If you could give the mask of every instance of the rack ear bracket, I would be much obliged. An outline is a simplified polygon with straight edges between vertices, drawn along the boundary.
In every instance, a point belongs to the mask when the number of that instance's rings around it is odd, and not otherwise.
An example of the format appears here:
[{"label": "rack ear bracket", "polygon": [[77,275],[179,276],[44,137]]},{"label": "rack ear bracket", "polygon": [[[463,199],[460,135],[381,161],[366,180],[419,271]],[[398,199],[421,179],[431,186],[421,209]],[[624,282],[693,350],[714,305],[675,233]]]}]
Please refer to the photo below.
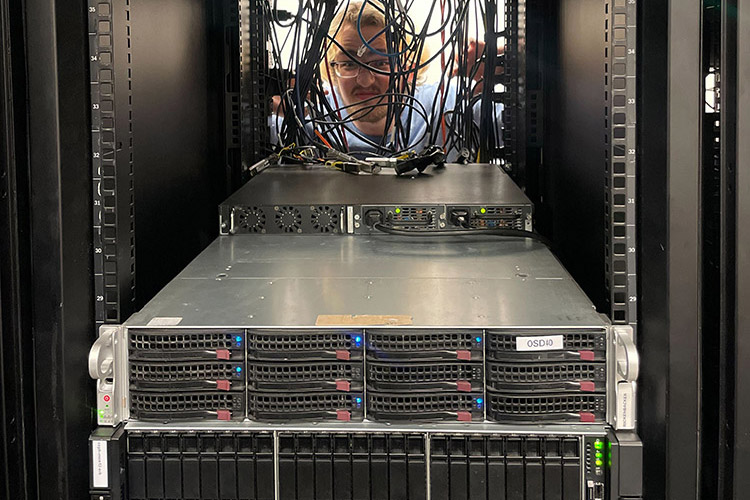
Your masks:
[{"label": "rack ear bracket", "polygon": [[99,336],[89,351],[88,367],[89,375],[98,382],[96,390],[97,396],[97,424],[102,425],[116,425],[122,419],[117,404],[119,400],[116,382],[116,355],[121,327],[106,325],[100,328]]},{"label": "rack ear bracket", "polygon": [[640,361],[634,339],[632,326],[626,325],[615,325],[613,329],[613,339],[615,346],[616,380],[615,398],[616,402],[614,417],[615,428],[619,430],[630,430],[635,429],[636,413],[635,399],[636,383],[638,377]]}]

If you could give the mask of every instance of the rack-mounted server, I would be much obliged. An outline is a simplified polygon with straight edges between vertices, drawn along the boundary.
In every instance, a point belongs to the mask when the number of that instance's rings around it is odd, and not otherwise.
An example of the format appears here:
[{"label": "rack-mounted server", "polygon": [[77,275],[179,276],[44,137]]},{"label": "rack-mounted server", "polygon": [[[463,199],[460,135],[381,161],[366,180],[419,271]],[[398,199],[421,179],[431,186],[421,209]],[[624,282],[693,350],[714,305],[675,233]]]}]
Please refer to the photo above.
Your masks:
[{"label": "rack-mounted server", "polygon": [[[539,426],[533,433],[517,428],[491,429],[485,426],[471,432],[461,428],[402,426],[390,429],[380,425],[362,425],[345,428],[342,423],[317,429],[256,427],[239,429],[223,426],[191,428],[177,426],[153,428],[133,423],[108,434],[105,429],[91,438],[92,448],[107,454],[106,468],[93,478],[99,486],[92,488],[92,495],[115,490],[129,500],[226,498],[247,500],[346,499],[387,498],[412,500],[519,499],[601,500],[615,498],[610,494],[617,487],[620,458],[630,443],[601,427],[578,433]],[[127,478],[109,490],[110,479]]]},{"label": "rack-mounted server", "polygon": [[[332,238],[322,235],[241,235],[218,239],[151,302],[122,326],[104,326],[100,343],[109,342],[115,368],[100,391],[101,423],[234,420],[290,422],[318,420],[407,422],[412,420],[466,422],[599,424],[618,421],[622,425],[632,425],[632,391],[624,403],[620,398],[621,389],[631,387],[635,368],[615,372],[615,356],[631,341],[602,318],[546,247],[537,242],[478,235],[460,243],[447,236],[424,244],[389,235]],[[632,356],[622,366],[638,362]],[[92,366],[101,364],[94,356]]]},{"label": "rack-mounted server", "polygon": [[321,166],[280,166],[266,168],[220,205],[220,234],[256,233],[317,234],[376,234],[375,223],[394,229],[426,232],[450,229],[455,230],[509,229],[532,231],[533,205],[499,166],[486,164],[448,164],[442,167],[428,167],[423,173],[398,176],[392,171],[385,170],[375,175],[350,175]]}]

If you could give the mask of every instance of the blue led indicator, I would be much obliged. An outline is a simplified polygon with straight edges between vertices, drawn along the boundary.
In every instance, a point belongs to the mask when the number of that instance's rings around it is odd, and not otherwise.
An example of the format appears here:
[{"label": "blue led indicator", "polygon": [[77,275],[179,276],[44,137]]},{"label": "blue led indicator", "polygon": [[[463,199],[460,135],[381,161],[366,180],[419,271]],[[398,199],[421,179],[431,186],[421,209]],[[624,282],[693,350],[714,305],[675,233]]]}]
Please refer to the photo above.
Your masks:
[{"label": "blue led indicator", "polygon": [[476,337],[476,339],[475,339],[477,343],[479,343],[483,340],[482,339],[481,337]]},{"label": "blue led indicator", "polygon": [[361,397],[357,397],[356,400],[356,401],[359,405],[362,401],[362,398]]},{"label": "blue led indicator", "polygon": [[237,368],[236,366],[236,372],[239,373],[242,371],[242,368],[238,366]]},{"label": "blue led indicator", "polygon": [[362,337],[360,336],[356,336],[355,338],[355,342],[358,343],[360,343],[362,341]]},{"label": "blue led indicator", "polygon": [[242,337],[240,336],[236,336],[236,342],[238,342],[238,343],[242,341]]},{"label": "blue led indicator", "polygon": [[481,405],[483,403],[483,399],[481,398],[477,398],[476,401],[478,405]]}]

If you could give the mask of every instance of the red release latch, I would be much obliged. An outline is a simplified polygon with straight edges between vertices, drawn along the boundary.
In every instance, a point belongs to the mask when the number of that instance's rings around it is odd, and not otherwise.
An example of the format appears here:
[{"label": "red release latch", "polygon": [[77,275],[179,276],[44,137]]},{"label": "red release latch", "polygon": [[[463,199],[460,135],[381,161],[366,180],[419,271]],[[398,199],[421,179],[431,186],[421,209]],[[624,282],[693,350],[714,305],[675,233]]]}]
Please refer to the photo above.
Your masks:
[{"label": "red release latch", "polygon": [[216,380],[217,390],[229,391],[231,389],[231,385],[230,381],[226,380]]},{"label": "red release latch", "polygon": [[595,383],[590,381],[582,381],[584,382],[580,382],[580,387],[581,391],[588,392],[594,392],[595,390]]},{"label": "red release latch", "polygon": [[587,412],[583,412],[579,414],[580,420],[580,422],[589,423],[593,423],[595,420],[595,416],[593,413]]},{"label": "red release latch", "polygon": [[458,350],[456,354],[458,360],[471,360],[471,352],[468,350]]},{"label": "red release latch", "polygon": [[351,415],[350,411],[346,410],[337,410],[336,412],[337,416],[336,419],[342,421],[347,421],[347,422],[351,420]]},{"label": "red release latch", "polygon": [[220,360],[229,360],[231,356],[231,354],[229,350],[225,349],[219,349],[217,350],[216,351],[216,358]]},{"label": "red release latch", "polygon": [[336,358],[340,360],[350,360],[351,356],[350,351],[346,350],[336,350]]},{"label": "red release latch", "polygon": [[218,410],[217,413],[217,419],[219,420],[226,421],[230,421],[232,416],[231,411],[227,410]]},{"label": "red release latch", "polygon": [[457,390],[463,392],[471,392],[472,388],[471,382],[463,380],[459,380],[456,384],[457,386]]},{"label": "red release latch", "polygon": [[350,382],[346,380],[336,380],[336,390],[341,391],[349,392],[350,390]]},{"label": "red release latch", "polygon": [[465,411],[458,411],[457,414],[457,420],[463,422],[468,422],[472,421],[472,417],[471,412]]},{"label": "red release latch", "polygon": [[579,351],[580,359],[584,361],[594,361],[595,357],[595,355],[593,351]]}]

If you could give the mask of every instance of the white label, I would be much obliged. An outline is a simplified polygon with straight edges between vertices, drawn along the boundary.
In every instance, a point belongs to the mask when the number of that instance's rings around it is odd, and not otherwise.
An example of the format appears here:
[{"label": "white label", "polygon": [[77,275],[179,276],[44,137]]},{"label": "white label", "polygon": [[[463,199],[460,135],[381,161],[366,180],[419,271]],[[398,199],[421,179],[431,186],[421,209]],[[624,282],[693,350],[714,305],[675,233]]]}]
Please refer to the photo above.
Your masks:
[{"label": "white label", "polygon": [[154,317],[148,322],[147,326],[173,326],[177,325],[182,321],[183,317]]},{"label": "white label", "polygon": [[97,440],[92,441],[92,458],[93,488],[108,488],[108,471],[107,448],[107,441]]},{"label": "white label", "polygon": [[617,386],[617,410],[616,429],[634,429],[634,394],[633,385],[628,382],[620,382]]},{"label": "white label", "polygon": [[537,351],[558,350],[562,350],[564,346],[563,335],[554,335],[550,336],[520,336],[516,337],[516,351]]}]

